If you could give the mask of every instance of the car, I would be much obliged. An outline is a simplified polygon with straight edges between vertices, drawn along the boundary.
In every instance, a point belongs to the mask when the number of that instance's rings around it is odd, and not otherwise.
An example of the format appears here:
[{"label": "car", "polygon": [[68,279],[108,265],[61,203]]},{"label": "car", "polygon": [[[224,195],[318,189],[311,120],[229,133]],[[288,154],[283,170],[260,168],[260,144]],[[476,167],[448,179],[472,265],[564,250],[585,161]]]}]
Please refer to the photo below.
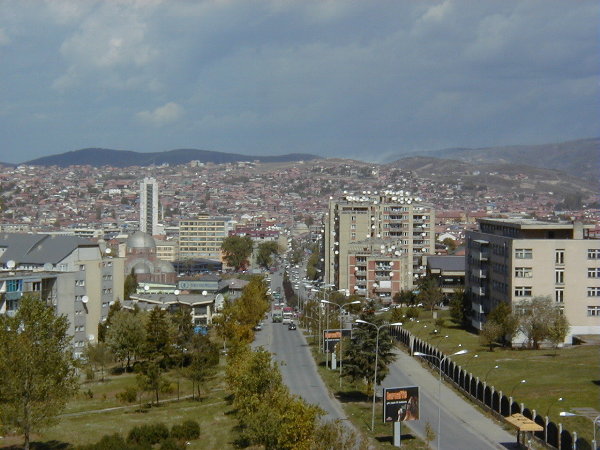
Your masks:
[{"label": "car", "polygon": [[296,326],[293,322],[288,325],[288,330],[296,330]]},{"label": "car", "polygon": [[262,324],[258,323],[260,324],[257,324],[254,328],[255,331],[259,331],[262,330]]}]

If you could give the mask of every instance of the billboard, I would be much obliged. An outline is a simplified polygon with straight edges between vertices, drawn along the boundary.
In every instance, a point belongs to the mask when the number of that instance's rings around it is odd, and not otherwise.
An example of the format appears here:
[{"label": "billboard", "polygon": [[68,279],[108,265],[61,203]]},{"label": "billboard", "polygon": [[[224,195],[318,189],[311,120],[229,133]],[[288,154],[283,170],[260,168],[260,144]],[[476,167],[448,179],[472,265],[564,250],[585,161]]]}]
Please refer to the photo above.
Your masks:
[{"label": "billboard", "polygon": [[419,420],[419,389],[417,385],[412,387],[390,388],[383,388],[383,416],[384,422],[392,422],[414,420]]},{"label": "billboard", "polygon": [[323,330],[324,351],[329,352],[333,352],[336,346],[339,342],[343,334],[344,339],[345,338],[351,337],[352,329],[344,329],[342,330],[338,329],[333,329],[329,330]]}]

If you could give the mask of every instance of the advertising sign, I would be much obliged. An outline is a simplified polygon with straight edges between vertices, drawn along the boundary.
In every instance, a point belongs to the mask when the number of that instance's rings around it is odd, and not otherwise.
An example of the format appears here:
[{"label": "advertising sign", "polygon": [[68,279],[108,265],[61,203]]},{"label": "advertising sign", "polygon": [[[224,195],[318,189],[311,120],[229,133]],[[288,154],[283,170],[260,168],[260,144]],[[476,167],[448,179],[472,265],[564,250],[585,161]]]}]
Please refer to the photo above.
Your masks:
[{"label": "advertising sign", "polygon": [[419,389],[417,385],[412,387],[390,388],[384,388],[383,393],[383,416],[384,422],[399,422],[411,420],[419,420]]},{"label": "advertising sign", "polygon": [[324,350],[327,352],[333,352],[336,346],[339,342],[342,336],[346,338],[351,336],[351,329],[342,329],[344,330],[336,329],[330,330],[323,330],[323,334]]}]

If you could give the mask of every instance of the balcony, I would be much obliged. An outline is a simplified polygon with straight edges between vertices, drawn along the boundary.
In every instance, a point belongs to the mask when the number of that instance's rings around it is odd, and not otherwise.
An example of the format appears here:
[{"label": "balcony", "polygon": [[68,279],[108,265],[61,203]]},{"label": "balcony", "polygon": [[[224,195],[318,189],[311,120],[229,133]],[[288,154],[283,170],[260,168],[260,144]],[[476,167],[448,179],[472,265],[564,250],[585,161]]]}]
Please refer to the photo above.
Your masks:
[{"label": "balcony", "polygon": [[474,260],[483,261],[488,261],[489,257],[489,251],[473,251],[472,254]]}]

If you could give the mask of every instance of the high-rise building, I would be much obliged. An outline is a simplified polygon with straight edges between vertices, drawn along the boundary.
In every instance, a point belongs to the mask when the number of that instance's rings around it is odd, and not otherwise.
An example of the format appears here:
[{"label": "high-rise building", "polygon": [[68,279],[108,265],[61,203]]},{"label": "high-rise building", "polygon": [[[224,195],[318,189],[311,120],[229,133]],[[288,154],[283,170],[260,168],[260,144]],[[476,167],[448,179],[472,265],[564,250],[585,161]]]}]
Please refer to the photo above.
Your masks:
[{"label": "high-rise building", "polygon": [[575,222],[545,222],[528,219],[479,219],[480,231],[467,232],[466,267],[465,281],[467,294],[472,302],[472,325],[481,330],[489,312],[502,302],[507,302],[514,308],[519,302],[539,296],[549,296],[563,311],[571,325],[567,340],[578,334],[600,334],[600,239],[590,239],[589,230],[594,227]]},{"label": "high-rise building", "polygon": [[328,213],[325,217],[324,244],[325,281],[351,293],[358,293],[368,296],[377,296],[383,299],[390,298],[399,290],[413,288],[418,277],[425,273],[425,267],[422,261],[422,256],[435,253],[435,212],[432,205],[420,203],[420,199],[412,197],[408,192],[394,192],[386,191],[381,193],[365,194],[359,196],[349,195],[342,198],[330,200]]},{"label": "high-rise building", "polygon": [[139,227],[141,231],[151,235],[158,235],[158,198],[159,192],[157,180],[153,178],[144,178],[140,185],[140,223]]},{"label": "high-rise building", "polygon": [[195,219],[185,219],[180,221],[179,236],[179,259],[182,260],[204,258],[222,261],[221,244],[228,235],[232,227],[231,217],[213,217],[206,215],[202,215]]}]

